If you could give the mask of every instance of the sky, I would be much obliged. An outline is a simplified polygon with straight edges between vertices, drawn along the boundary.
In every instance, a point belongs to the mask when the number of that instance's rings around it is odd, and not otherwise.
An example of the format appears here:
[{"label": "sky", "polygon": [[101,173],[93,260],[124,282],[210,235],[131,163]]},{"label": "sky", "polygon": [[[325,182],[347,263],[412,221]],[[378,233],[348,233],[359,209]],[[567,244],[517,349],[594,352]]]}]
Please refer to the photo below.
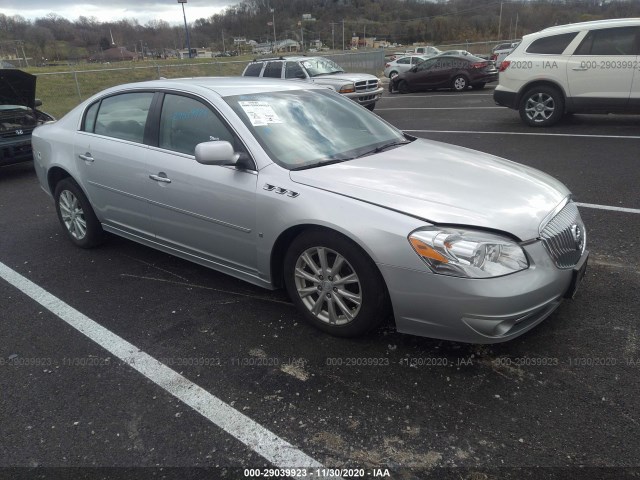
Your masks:
[{"label": "sky", "polygon": [[[29,20],[44,17],[48,14],[53,12],[71,21],[75,20],[80,16],[90,17],[94,16],[101,22],[135,18],[143,25],[151,20],[164,20],[173,25],[183,24],[182,7],[176,0],[104,0],[100,1],[90,0],[0,0],[0,13],[9,16],[19,15]],[[185,11],[188,23],[200,18],[207,18],[214,14],[219,13],[228,6],[236,4],[240,1],[226,0],[187,0]]]}]

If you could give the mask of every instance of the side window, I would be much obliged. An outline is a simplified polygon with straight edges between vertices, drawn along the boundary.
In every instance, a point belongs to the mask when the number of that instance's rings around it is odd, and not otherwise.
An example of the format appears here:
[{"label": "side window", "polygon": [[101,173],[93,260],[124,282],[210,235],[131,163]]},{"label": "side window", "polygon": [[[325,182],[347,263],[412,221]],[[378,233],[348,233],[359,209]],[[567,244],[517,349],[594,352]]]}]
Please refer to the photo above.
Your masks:
[{"label": "side window", "polygon": [[411,60],[412,65],[415,65],[420,63],[424,60],[420,57],[412,57]]},{"label": "side window", "polygon": [[571,33],[567,33],[540,38],[534,41],[526,50],[527,53],[542,54],[562,54],[566,48],[576,36],[579,32],[573,32]]},{"label": "side window", "polygon": [[269,62],[265,68],[263,75],[263,77],[277,78],[281,78],[282,72],[282,66],[283,62],[280,61],[276,62]]},{"label": "side window", "polygon": [[94,133],[139,143],[143,143],[144,132],[148,114],[154,93],[148,92],[141,92],[139,93],[132,93],[120,94],[105,98],[101,102],[97,115],[94,129]]},{"label": "side window", "polygon": [[243,75],[246,76],[250,76],[257,77],[259,76],[262,69],[263,65],[262,63],[253,63],[248,65]]},{"label": "side window", "polygon": [[100,105],[99,101],[90,106],[86,111],[85,116],[84,123],[81,130],[93,133],[95,128],[97,112]]},{"label": "side window", "polygon": [[410,62],[410,58],[408,57],[404,57],[397,60],[397,64],[409,64]]},{"label": "side window", "polygon": [[616,28],[590,31],[577,49],[574,55],[636,55],[640,54],[639,50],[640,42],[640,29],[636,27],[622,27]]},{"label": "side window", "polygon": [[285,78],[289,79],[300,78],[306,78],[304,71],[298,62],[286,62],[285,69]]},{"label": "side window", "polygon": [[170,150],[187,154],[194,155],[196,145],[203,142],[219,140],[228,141],[237,149],[238,146],[233,134],[219,117],[205,104],[197,100],[179,95],[166,94],[164,98],[160,120],[159,141],[159,147]]},{"label": "side window", "polygon": [[436,62],[436,60],[428,60],[421,63],[417,66],[417,71],[422,71],[430,69]]}]

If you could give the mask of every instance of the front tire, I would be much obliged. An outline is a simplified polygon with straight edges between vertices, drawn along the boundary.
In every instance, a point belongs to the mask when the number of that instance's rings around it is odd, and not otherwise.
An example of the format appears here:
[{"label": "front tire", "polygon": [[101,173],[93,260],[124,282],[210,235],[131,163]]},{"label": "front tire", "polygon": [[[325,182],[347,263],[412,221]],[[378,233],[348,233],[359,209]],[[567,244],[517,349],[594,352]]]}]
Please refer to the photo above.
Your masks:
[{"label": "front tire", "polygon": [[548,127],[558,122],[563,115],[564,111],[564,100],[562,94],[555,88],[543,85],[529,90],[524,94],[520,102],[519,111],[522,121],[530,126],[537,127]]},{"label": "front tire", "polygon": [[301,312],[305,320],[317,328],[335,336],[346,337],[353,337],[361,335],[376,327],[385,317],[390,308],[383,279],[373,261],[352,241],[335,232],[319,230],[308,230],[299,235],[291,244],[285,256],[284,264],[285,286],[292,301]]},{"label": "front tire", "polygon": [[66,178],[57,183],[54,193],[54,198],[58,217],[67,237],[77,246],[83,248],[91,248],[99,244],[103,238],[103,231],[101,225],[94,212],[88,200],[76,182],[70,178]]},{"label": "front tire", "polygon": [[466,78],[462,75],[458,75],[453,79],[452,84],[452,89],[457,92],[461,92],[467,89],[468,85],[468,82]]},{"label": "front tire", "polygon": [[409,86],[405,80],[401,80],[398,85],[398,89],[399,93],[404,94],[410,93],[410,89]]}]

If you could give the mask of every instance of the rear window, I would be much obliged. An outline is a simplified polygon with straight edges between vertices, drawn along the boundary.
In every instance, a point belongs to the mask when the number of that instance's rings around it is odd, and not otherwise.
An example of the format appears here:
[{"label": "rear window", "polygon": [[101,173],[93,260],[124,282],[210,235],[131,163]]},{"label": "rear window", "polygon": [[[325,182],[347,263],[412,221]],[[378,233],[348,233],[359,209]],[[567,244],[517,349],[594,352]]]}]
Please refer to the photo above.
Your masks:
[{"label": "rear window", "polygon": [[537,39],[528,47],[526,51],[527,53],[542,54],[562,54],[567,47],[576,36],[578,32],[569,33],[554,35]]},{"label": "rear window", "polygon": [[263,64],[261,63],[254,63],[248,65],[243,75],[246,76],[251,76],[258,77],[262,69]]},{"label": "rear window", "polygon": [[263,77],[277,78],[281,78],[282,72],[282,68],[283,62],[269,62],[265,68],[263,75]]},{"label": "rear window", "polygon": [[640,28],[636,27],[622,27],[616,28],[590,31],[585,38],[576,51],[574,55],[602,55],[606,56],[617,55],[636,55],[640,54]]}]

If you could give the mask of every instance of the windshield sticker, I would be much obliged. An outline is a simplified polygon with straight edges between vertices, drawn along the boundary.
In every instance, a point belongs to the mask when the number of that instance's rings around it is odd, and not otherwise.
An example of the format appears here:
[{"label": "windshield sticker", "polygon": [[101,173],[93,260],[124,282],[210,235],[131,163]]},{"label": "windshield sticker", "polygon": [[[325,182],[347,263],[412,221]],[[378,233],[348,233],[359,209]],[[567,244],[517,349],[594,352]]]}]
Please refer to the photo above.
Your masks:
[{"label": "windshield sticker", "polygon": [[283,123],[273,109],[273,108],[269,103],[262,101],[240,101],[239,103],[249,118],[253,126],[266,126],[270,124],[279,124]]}]

